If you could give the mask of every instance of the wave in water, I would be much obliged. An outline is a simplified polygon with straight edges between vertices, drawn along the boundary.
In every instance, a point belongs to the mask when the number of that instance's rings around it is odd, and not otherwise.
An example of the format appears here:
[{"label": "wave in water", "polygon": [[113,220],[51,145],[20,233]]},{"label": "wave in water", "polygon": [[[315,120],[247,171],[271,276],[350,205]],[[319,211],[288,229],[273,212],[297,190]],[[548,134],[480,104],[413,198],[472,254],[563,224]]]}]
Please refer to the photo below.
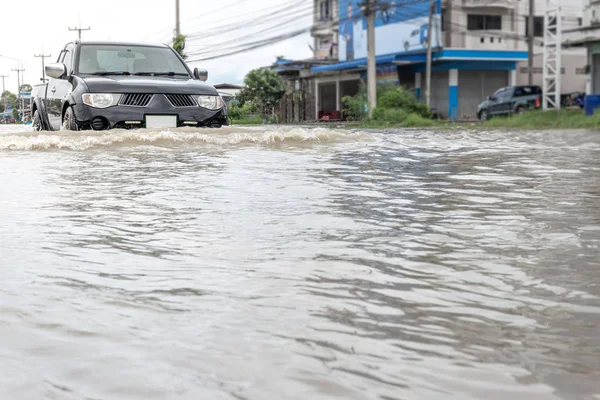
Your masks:
[{"label": "wave in water", "polygon": [[153,145],[164,147],[183,144],[199,144],[232,145],[247,143],[267,144],[288,143],[313,143],[354,140],[364,139],[367,135],[346,130],[322,128],[292,127],[264,127],[229,127],[218,129],[181,128],[168,130],[154,130],[148,129],[74,132],[63,131],[55,132],[39,132],[23,131],[17,132],[13,129],[0,128],[0,150],[18,150],[22,151],[35,150],[63,149],[80,151],[94,148],[124,146]]}]

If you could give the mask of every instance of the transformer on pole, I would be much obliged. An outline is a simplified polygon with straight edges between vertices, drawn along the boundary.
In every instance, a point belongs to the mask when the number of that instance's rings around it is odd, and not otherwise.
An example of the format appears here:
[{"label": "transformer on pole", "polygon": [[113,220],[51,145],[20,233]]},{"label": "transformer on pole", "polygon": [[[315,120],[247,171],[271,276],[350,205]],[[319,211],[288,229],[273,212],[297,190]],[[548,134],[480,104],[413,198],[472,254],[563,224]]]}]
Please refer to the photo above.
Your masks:
[{"label": "transformer on pole", "polygon": [[562,27],[561,8],[558,0],[545,0],[543,60],[543,109],[555,108],[559,111],[561,104],[561,84],[562,62]]}]

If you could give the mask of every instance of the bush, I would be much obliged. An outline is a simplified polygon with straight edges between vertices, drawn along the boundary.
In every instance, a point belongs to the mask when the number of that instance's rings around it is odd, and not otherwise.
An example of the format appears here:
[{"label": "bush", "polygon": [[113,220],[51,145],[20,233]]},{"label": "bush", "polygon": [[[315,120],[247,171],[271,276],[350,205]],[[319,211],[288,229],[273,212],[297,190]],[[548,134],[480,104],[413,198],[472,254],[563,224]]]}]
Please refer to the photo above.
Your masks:
[{"label": "bush", "polygon": [[377,107],[373,114],[373,120],[380,122],[386,122],[390,123],[395,124],[403,123],[409,116],[409,112],[404,109],[390,108]]},{"label": "bush", "polygon": [[409,114],[405,121],[404,120],[403,126],[408,127],[431,127],[435,126],[435,122],[430,118],[426,118],[421,115],[413,113]]},{"label": "bush", "polygon": [[346,96],[342,98],[342,103],[345,107],[344,111],[344,115],[345,119],[352,121],[360,121],[365,117],[366,113],[365,111],[367,102],[364,93],[360,93],[354,96]]},{"label": "bush", "polygon": [[378,107],[389,108],[397,108],[404,109],[411,113],[415,113],[426,118],[431,118],[432,114],[429,108],[424,104],[419,102],[413,94],[402,87],[396,87],[383,91],[378,97]]},{"label": "bush", "polygon": [[259,113],[260,107],[255,104],[256,103],[251,102],[247,102],[241,107],[239,102],[233,101],[228,106],[228,111],[229,115],[232,120],[241,120],[250,118],[254,115]]},{"label": "bush", "polygon": [[[432,118],[433,115],[431,111],[426,105],[419,102],[411,91],[404,88],[389,84],[387,85],[378,85],[377,89],[378,105],[377,109],[374,111],[373,120],[380,122],[401,123],[408,117],[408,115],[413,113],[423,118]],[[365,86],[361,86],[358,95],[345,97],[341,100],[345,107],[345,118],[349,120],[357,121],[366,119],[366,110],[367,98]]]}]

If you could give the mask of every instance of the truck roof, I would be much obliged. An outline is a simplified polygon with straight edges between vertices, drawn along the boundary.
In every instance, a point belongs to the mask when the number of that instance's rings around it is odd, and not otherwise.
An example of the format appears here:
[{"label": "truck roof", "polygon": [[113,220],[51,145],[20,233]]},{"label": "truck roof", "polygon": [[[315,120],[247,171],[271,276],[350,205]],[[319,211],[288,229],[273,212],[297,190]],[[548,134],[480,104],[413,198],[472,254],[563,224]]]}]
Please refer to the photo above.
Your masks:
[{"label": "truck roof", "polygon": [[162,47],[166,48],[170,46],[161,43],[135,42],[129,42],[107,41],[83,41],[77,40],[70,43],[85,45],[109,45],[132,46],[156,47]]}]

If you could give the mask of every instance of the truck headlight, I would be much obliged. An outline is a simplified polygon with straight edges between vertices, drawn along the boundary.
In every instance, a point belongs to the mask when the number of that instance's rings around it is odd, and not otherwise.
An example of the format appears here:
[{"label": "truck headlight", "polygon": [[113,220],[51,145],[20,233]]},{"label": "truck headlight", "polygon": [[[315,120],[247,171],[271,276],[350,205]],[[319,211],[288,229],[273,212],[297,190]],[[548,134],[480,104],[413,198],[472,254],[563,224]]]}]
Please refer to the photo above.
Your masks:
[{"label": "truck headlight", "polygon": [[199,106],[210,110],[215,110],[219,109],[223,107],[223,103],[221,98],[220,96],[200,95],[197,100]]},{"label": "truck headlight", "polygon": [[87,93],[82,95],[83,103],[89,106],[96,108],[106,108],[117,105],[121,97],[121,94],[96,93]]}]

